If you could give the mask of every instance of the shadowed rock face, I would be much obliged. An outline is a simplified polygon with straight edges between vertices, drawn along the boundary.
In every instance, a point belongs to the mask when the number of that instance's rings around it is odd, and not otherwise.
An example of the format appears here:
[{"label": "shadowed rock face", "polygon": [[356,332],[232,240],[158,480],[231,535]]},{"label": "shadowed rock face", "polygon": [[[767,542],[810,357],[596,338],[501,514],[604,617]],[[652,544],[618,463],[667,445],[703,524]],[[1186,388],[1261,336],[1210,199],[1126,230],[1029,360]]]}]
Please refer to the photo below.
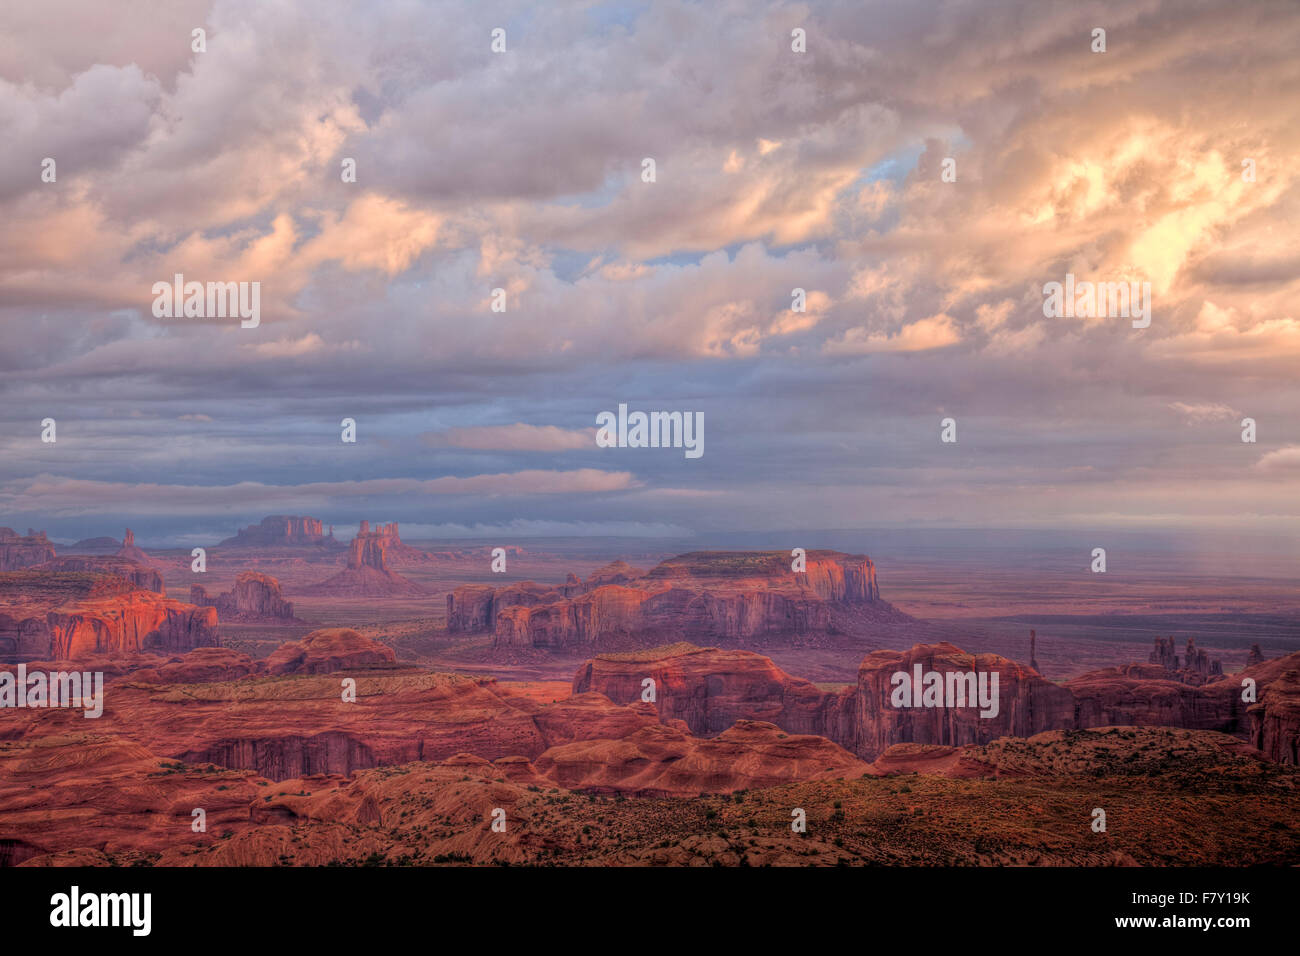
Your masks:
[{"label": "shadowed rock face", "polygon": [[456,588],[447,598],[447,611],[448,631],[455,633],[477,633],[495,630],[498,611],[512,607],[530,607],[542,604],[555,604],[565,597],[561,591],[529,581],[510,584],[499,588],[483,585],[467,585]]},{"label": "shadowed rock face", "polygon": [[216,607],[221,620],[250,622],[267,621],[291,622],[295,620],[292,603],[284,600],[278,580],[270,575],[254,571],[246,571],[239,574],[231,591],[220,594],[214,598],[208,596],[206,589],[200,585],[191,585],[190,594],[191,604]]},{"label": "shadowed rock face", "polygon": [[783,552],[698,552],[673,558],[644,573],[619,561],[592,574],[584,585],[572,575],[561,588],[549,589],[530,583],[523,589],[488,589],[478,586],[458,588],[447,598],[450,631],[492,630],[497,648],[611,649],[667,642],[687,637],[736,644],[831,631],[837,609],[868,605],[881,605],[874,567],[869,558],[825,551],[808,552],[805,571],[793,572],[791,555]]},{"label": "shadowed rock face", "polygon": [[39,532],[31,531],[25,536],[18,535],[12,528],[0,528],[0,572],[20,570],[47,562],[55,558],[56,554],[54,547],[48,540],[44,531]]},{"label": "shadowed rock face", "polygon": [[1257,703],[1249,708],[1251,742],[1270,759],[1281,763],[1293,765],[1300,764],[1300,655],[1292,655],[1287,659],[1292,665],[1268,684]]},{"label": "shadowed rock face", "polygon": [[572,681],[574,694],[597,690],[619,704],[640,701],[647,689],[644,681],[652,679],[657,711],[664,720],[680,720],[695,734],[708,737],[723,732],[740,719],[768,721],[791,733],[822,735],[838,742],[852,740],[852,730],[842,722],[852,716],[848,692],[826,694],[808,681],[787,674],[766,657],[748,651],[701,648],[684,644],[640,653],[602,655],[583,664]]},{"label": "shadowed rock face", "polygon": [[[1001,736],[1029,737],[1042,731],[1075,726],[1074,700],[1069,690],[1041,677],[1029,667],[996,654],[970,654],[946,642],[932,645],[918,644],[906,652],[878,651],[867,656],[860,666],[854,705],[854,738],[850,749],[873,760],[893,743],[908,742],[953,746],[985,744]],[[979,707],[895,707],[892,702],[894,673],[912,675],[919,664],[923,673],[934,672],[944,676],[945,685],[949,674],[998,674],[997,714],[984,718]]]}]

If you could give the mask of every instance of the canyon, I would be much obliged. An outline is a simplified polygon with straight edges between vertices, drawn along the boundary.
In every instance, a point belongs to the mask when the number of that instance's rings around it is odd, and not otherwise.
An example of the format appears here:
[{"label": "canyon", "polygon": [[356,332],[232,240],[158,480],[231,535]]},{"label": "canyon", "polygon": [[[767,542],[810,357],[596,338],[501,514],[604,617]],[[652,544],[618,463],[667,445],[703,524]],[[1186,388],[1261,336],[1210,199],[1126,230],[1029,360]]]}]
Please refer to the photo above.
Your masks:
[{"label": "canyon", "polygon": [[[744,719],[769,721],[790,732],[824,736],[866,760],[874,760],[892,746],[903,743],[951,747],[988,744],[1001,737],[1030,737],[1046,731],[1115,726],[1164,726],[1221,732],[1241,738],[1279,762],[1294,763],[1297,745],[1295,681],[1300,680],[1300,652],[1257,664],[1203,686],[1184,685],[1175,674],[1141,665],[1097,671],[1062,685],[1046,680],[1026,665],[992,654],[969,654],[947,643],[915,646],[908,651],[874,651],[862,661],[856,685],[836,691],[821,691],[811,682],[786,674],[768,658],[750,651],[700,648],[687,643],[639,653],[601,655],[585,663],[573,678],[572,693],[600,693],[619,703],[641,700],[648,680],[653,681],[656,711],[666,720],[681,720],[693,733],[709,737]],[[985,720],[975,707],[908,708],[891,705],[892,674],[911,675],[918,664],[926,673],[998,672],[1001,692],[997,717]],[[1259,700],[1243,701],[1243,678],[1255,681]]]},{"label": "canyon", "polygon": [[[411,862],[681,863],[911,862],[1136,862],[1145,858],[1141,842],[1077,843],[1070,837],[1069,802],[1105,786],[1120,805],[1152,807],[1175,796],[1207,811],[1227,795],[1249,809],[1253,858],[1300,859],[1293,833],[1272,826],[1290,811],[1300,732],[1300,652],[1269,657],[1255,645],[1232,675],[1190,638],[1185,654],[1159,636],[1148,660],[1088,669],[1066,680],[1048,680],[1033,665],[1043,642],[1025,644],[1030,663],[947,640],[897,640],[925,627],[881,598],[874,561],[848,552],[809,550],[805,572],[792,571],[789,552],[701,552],[586,565],[585,579],[560,567],[554,586],[521,579],[487,586],[488,548],[424,551],[402,543],[396,524],[360,524],[342,569],[319,524],[270,524],[268,545],[247,540],[224,561],[215,550],[213,585],[186,581],[190,603],[168,599],[159,565],[190,574],[187,554],[151,558],[153,567],[120,555],[26,553],[46,560],[0,575],[0,654],[51,670],[64,661],[105,673],[104,716],[91,721],[65,708],[0,712],[0,865]],[[894,707],[894,674],[997,674],[1000,706],[990,720],[971,707]],[[415,616],[441,604],[447,613],[432,629],[448,649],[442,659],[417,656],[393,607]],[[978,800],[1040,800],[1024,823],[992,824],[956,808]],[[858,662],[850,679],[818,684],[799,676],[799,661],[830,653]],[[1188,859],[1225,860],[1223,847],[1200,846],[1192,818],[1172,836]],[[497,807],[510,816],[510,835],[484,839],[484,816]],[[206,807],[212,834],[187,836],[189,809]],[[790,834],[790,807],[806,807],[813,834]],[[1060,808],[1044,811],[1034,781],[1063,795]],[[1214,774],[1195,793],[1184,786],[1191,764]],[[286,569],[289,583],[248,566],[264,562]],[[470,671],[450,665],[463,646]],[[927,819],[899,827],[920,806]]]}]

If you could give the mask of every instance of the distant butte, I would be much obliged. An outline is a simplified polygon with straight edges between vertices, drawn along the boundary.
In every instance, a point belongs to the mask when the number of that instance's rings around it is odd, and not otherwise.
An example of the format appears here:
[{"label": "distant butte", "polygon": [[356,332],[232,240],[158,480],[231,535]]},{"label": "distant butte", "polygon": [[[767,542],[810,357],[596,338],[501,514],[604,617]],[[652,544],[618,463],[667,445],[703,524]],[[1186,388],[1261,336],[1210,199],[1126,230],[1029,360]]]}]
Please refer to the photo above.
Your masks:
[{"label": "distant butte", "polygon": [[238,531],[235,536],[221,541],[217,547],[230,548],[313,547],[324,548],[341,548],[342,544],[333,538],[333,529],[326,535],[321,519],[305,516],[292,516],[277,515],[265,517],[259,524],[246,527]]},{"label": "distant butte", "polygon": [[343,571],[321,582],[299,590],[299,594],[324,597],[345,596],[383,597],[424,595],[424,589],[390,569],[387,562],[387,552],[396,534],[396,525],[380,525],[372,532],[368,521],[362,521],[358,532],[350,544],[347,565]]}]

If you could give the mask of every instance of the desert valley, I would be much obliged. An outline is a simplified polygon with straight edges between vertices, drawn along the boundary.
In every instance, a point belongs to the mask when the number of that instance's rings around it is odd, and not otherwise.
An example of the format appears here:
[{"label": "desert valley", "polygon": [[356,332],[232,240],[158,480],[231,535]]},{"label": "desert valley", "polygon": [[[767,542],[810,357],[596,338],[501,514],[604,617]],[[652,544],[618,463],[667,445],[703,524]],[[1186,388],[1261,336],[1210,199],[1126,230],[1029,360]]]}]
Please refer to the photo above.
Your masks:
[{"label": "desert valley", "polygon": [[[533,539],[506,548],[477,542],[403,542],[398,524],[362,524],[349,538],[310,516],[272,516],[202,550],[142,548],[131,535],[56,544],[41,532],[0,529],[0,663],[10,671],[103,673],[102,715],[0,699],[0,860],[3,865],[648,864],[652,865],[1300,863],[1300,832],[1294,818],[1300,737],[1300,603],[1294,581],[1256,561],[1209,589],[1175,557],[1148,556],[1145,572],[1102,585],[1054,551],[1034,558],[1023,546],[954,557],[881,537],[884,553],[776,546],[674,550],[675,541]],[[920,674],[992,676],[997,706],[899,706],[897,674]]]}]

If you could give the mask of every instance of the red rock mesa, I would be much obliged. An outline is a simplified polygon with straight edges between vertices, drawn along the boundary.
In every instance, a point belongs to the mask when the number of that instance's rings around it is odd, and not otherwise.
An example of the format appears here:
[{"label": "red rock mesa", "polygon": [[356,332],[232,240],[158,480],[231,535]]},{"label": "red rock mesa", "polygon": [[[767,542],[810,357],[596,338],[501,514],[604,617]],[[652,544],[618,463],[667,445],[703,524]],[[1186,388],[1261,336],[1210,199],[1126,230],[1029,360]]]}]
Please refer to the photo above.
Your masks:
[{"label": "red rock mesa", "polygon": [[23,571],[0,574],[0,650],[19,656],[47,659],[74,659],[102,655],[128,655],[154,650],[181,652],[219,644],[216,611],[174,601],[152,591],[138,589],[132,581],[117,574],[57,571]]},{"label": "red rock mesa", "polygon": [[448,597],[448,628],[453,631],[492,631],[496,648],[603,649],[645,646],[690,638],[744,645],[785,638],[835,632],[838,612],[871,607],[882,613],[894,611],[880,599],[874,565],[866,556],[827,551],[808,552],[806,572],[792,572],[790,555],[783,552],[697,552],[670,559],[644,573],[619,561],[592,574],[584,585],[573,575],[558,589],[527,582],[494,589],[475,585],[455,589]]}]

